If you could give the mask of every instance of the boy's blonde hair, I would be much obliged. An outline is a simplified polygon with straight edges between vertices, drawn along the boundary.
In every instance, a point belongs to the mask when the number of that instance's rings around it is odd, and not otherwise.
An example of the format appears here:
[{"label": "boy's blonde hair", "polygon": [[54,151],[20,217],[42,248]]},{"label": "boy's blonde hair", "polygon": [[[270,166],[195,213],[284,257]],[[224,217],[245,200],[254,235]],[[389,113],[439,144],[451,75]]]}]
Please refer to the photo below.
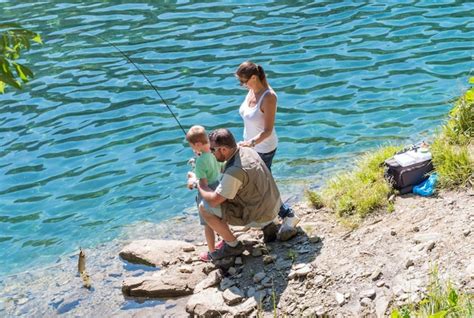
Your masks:
[{"label": "boy's blonde hair", "polygon": [[199,142],[203,144],[208,144],[209,142],[208,136],[205,130],[205,128],[199,125],[193,125],[189,130],[186,135],[186,139],[189,143],[194,144]]}]

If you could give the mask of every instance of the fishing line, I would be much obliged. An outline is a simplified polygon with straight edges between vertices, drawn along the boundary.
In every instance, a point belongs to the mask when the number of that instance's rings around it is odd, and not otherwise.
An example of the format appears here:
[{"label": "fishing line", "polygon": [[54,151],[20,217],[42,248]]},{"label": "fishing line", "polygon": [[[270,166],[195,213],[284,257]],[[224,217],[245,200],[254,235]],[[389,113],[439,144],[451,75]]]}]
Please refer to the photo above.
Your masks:
[{"label": "fishing line", "polygon": [[121,53],[123,57],[125,57],[127,61],[131,63],[141,74],[158,95],[167,108],[174,118],[185,135],[186,135],[186,132],[176,116],[162,96],[146,75],[133,61],[128,55],[121,50],[115,45],[109,41],[97,35],[89,34],[85,34],[87,35],[95,37],[107,43]]}]

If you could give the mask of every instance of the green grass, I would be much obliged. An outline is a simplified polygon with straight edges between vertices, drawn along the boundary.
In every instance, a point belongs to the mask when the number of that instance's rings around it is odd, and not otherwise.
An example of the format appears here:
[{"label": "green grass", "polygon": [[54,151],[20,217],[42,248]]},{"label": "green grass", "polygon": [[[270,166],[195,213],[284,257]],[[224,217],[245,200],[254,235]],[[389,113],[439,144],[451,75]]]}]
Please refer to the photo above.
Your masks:
[{"label": "green grass", "polygon": [[406,305],[400,308],[394,309],[391,314],[391,318],[400,318],[423,317],[436,318],[447,317],[473,317],[474,313],[474,296],[471,294],[465,294],[458,291],[449,281],[445,283],[439,277],[437,267],[431,273],[430,283],[427,289],[427,294],[425,298],[418,303]]},{"label": "green grass", "polygon": [[436,136],[431,148],[434,167],[439,176],[439,186],[443,188],[450,188],[472,186],[474,183],[473,175],[474,171],[473,145],[474,133],[474,88],[470,88],[457,102],[449,114],[449,119]]},{"label": "green grass", "polygon": [[375,152],[368,153],[362,157],[354,171],[340,174],[330,180],[320,194],[309,194],[308,197],[321,198],[323,204],[333,210],[338,216],[343,217],[355,216],[361,218],[378,208],[387,207],[389,204],[388,197],[392,190],[383,177],[384,168],[381,164],[388,158],[394,155],[399,148],[392,146],[388,146],[379,149]]},{"label": "green grass", "polygon": [[324,207],[324,203],[322,198],[321,195],[316,192],[317,191],[306,190],[305,193],[305,195],[309,201],[312,206],[317,209]]}]

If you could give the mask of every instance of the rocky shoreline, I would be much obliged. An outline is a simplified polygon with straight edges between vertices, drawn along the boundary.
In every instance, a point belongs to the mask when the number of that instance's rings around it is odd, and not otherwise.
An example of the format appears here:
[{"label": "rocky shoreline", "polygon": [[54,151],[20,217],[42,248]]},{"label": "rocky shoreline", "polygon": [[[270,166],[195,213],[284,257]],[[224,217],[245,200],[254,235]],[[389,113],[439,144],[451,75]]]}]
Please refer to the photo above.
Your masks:
[{"label": "rocky shoreline", "polygon": [[[123,317],[173,316],[186,317],[190,315],[215,316],[284,316],[382,317],[389,315],[391,307],[420,300],[426,291],[430,272],[436,264],[443,278],[448,278],[458,287],[467,293],[474,293],[474,193],[470,190],[462,192],[441,192],[434,197],[425,198],[407,194],[395,199],[395,212],[382,212],[367,219],[356,229],[350,230],[335,219],[333,214],[323,209],[316,210],[303,203],[293,205],[301,219],[298,236],[287,242],[262,243],[261,231],[235,227],[240,240],[245,242],[247,250],[242,256],[220,265],[224,270],[198,260],[199,252],[205,250],[200,229],[193,218],[174,220],[180,224],[173,233],[156,231],[156,226],[150,225],[150,231],[135,233],[111,246],[104,246],[109,252],[107,257],[97,257],[94,251],[88,251],[88,270],[93,283],[92,290],[82,289],[76,266],[77,256],[71,256],[68,261],[71,268],[53,267],[46,273],[28,273],[26,277],[10,277],[2,282],[3,294],[0,299],[0,314],[7,316],[64,315],[68,316],[111,315]],[[22,286],[26,281],[30,282],[29,289]],[[41,292],[41,297],[29,297]]]}]

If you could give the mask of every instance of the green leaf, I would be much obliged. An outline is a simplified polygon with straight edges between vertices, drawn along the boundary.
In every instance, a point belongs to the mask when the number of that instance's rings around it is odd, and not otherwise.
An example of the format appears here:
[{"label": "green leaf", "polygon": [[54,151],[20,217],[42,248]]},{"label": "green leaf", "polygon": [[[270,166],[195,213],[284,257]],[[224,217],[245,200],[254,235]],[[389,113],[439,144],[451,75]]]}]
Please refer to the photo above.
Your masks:
[{"label": "green leaf", "polygon": [[2,81],[0,81],[0,93],[4,94],[4,92],[6,84]]},{"label": "green leaf", "polygon": [[439,311],[429,316],[429,318],[444,318],[448,312],[449,311],[444,310],[443,311]]},{"label": "green leaf", "polygon": [[20,89],[22,88],[21,84],[12,77],[9,76],[4,74],[0,74],[0,81],[1,81],[5,83],[18,89]]},{"label": "green leaf", "polygon": [[396,310],[393,310],[390,317],[393,318],[399,318],[401,317],[399,311],[395,309]]},{"label": "green leaf", "polygon": [[458,296],[455,290],[453,289],[451,289],[448,296],[448,300],[451,307],[453,307],[457,305],[458,300]]},{"label": "green leaf", "polygon": [[474,77],[470,77],[469,80],[469,84],[474,84]]},{"label": "green leaf", "polygon": [[28,82],[28,79],[26,75],[23,71],[20,65],[16,63],[13,63],[14,66],[18,75],[21,79],[24,82]]},{"label": "green leaf", "polygon": [[40,43],[38,44],[43,44],[41,36],[38,34],[36,34],[33,38],[32,40],[35,42]]}]

